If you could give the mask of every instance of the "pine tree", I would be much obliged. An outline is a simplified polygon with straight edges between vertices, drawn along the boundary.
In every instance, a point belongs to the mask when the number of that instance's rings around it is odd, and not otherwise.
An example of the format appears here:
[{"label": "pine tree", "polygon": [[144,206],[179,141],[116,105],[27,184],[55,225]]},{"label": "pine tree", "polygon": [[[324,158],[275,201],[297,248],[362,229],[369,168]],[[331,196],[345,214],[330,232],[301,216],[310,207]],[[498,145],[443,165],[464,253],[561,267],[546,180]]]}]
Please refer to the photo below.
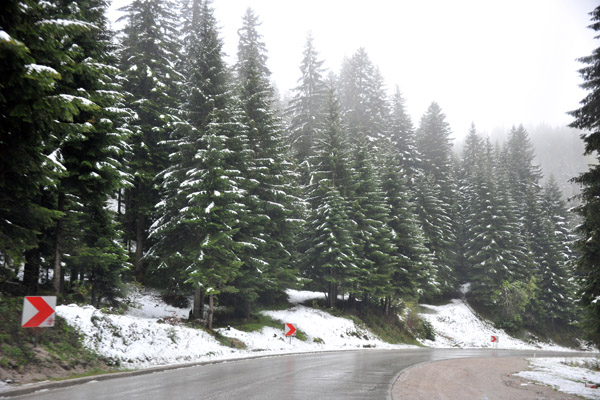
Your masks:
[{"label": "pine tree", "polygon": [[456,229],[457,245],[458,249],[457,254],[457,272],[461,281],[468,282],[470,279],[469,274],[468,261],[465,256],[466,250],[466,246],[470,240],[468,233],[468,228],[467,221],[471,216],[473,212],[473,206],[472,201],[475,196],[474,192],[474,177],[478,161],[482,156],[484,152],[482,139],[476,130],[473,123],[465,140],[461,161],[456,174],[458,187],[457,196],[457,220]]},{"label": "pine tree", "polygon": [[310,167],[304,165],[312,155],[316,133],[322,123],[322,115],[326,93],[326,88],[323,75],[324,71],[322,66],[324,61],[318,59],[318,54],[314,46],[313,39],[309,32],[306,43],[300,68],[302,76],[298,80],[298,86],[293,89],[294,94],[286,111],[290,118],[289,133],[289,140],[294,151],[296,162],[303,171],[310,171]]},{"label": "pine tree", "polygon": [[541,171],[538,165],[534,165],[534,150],[528,134],[521,124],[518,128],[512,127],[508,141],[506,144],[506,152],[504,160],[511,183],[511,191],[512,196],[519,206],[526,207],[526,198],[528,191],[533,190],[536,194],[540,191],[539,182],[541,175]]},{"label": "pine tree", "polygon": [[389,226],[391,229],[397,262],[393,268],[393,276],[391,280],[396,298],[418,297],[423,292],[431,293],[435,290],[431,286],[431,277],[435,275],[434,267],[431,261],[431,255],[425,244],[425,236],[421,226],[417,220],[413,204],[409,197],[412,193],[408,190],[409,186],[407,178],[401,166],[401,161],[393,151],[386,156],[382,177],[382,187],[390,212]]},{"label": "pine tree", "polygon": [[373,64],[364,48],[360,48],[350,59],[344,61],[339,79],[340,102],[342,107],[345,122],[349,129],[349,133],[352,140],[359,139],[359,134],[365,134],[369,141],[369,146],[377,146],[384,136],[389,112],[385,98],[383,79],[377,67]]},{"label": "pine tree", "polygon": [[352,230],[358,269],[357,289],[362,295],[365,303],[372,298],[377,299],[390,298],[392,289],[390,282],[393,266],[397,263],[392,242],[392,232],[388,225],[389,219],[389,210],[384,199],[379,178],[375,172],[373,159],[368,150],[367,137],[363,134],[358,134],[362,137],[355,138],[352,150],[349,200],[350,204],[349,214],[354,226]]},{"label": "pine tree", "polygon": [[276,296],[283,296],[283,289],[295,283],[294,270],[291,262],[294,234],[295,199],[291,195],[291,164],[284,159],[285,153],[281,125],[273,108],[273,90],[269,81],[270,72],[266,66],[267,55],[265,46],[257,29],[260,24],[257,16],[249,8],[243,18],[243,25],[239,31],[238,58],[235,68],[238,95],[243,111],[243,120],[248,129],[249,160],[245,168],[246,177],[249,183],[247,201],[248,212],[240,231],[241,240],[253,245],[246,248],[242,257],[244,264],[237,285],[239,292],[237,311],[248,316],[258,296],[263,295],[267,301]]},{"label": "pine tree", "polygon": [[451,230],[451,220],[444,211],[444,205],[440,199],[440,187],[436,184],[432,175],[422,175],[416,183],[415,190],[415,205],[416,213],[425,235],[425,243],[432,257],[432,261],[435,266],[435,270],[433,274],[428,274],[430,291],[425,294],[430,296],[435,295],[451,290],[455,283],[452,269],[448,263],[447,249],[450,249],[452,243],[448,235]]},{"label": "pine tree", "polygon": [[455,269],[457,248],[456,241],[456,228],[454,224],[457,212],[456,203],[456,192],[453,172],[450,128],[440,107],[436,103],[432,103],[421,119],[416,139],[417,148],[421,156],[421,166],[425,174],[421,179],[417,204],[419,216],[428,240],[428,246],[439,264],[438,278],[444,292],[452,292],[455,288],[457,282]]},{"label": "pine tree", "polygon": [[428,108],[424,115],[422,116],[416,139],[417,148],[421,156],[422,160],[421,166],[426,174],[430,174],[441,187],[444,192],[443,194],[446,198],[450,198],[450,178],[452,167],[451,163],[452,157],[452,145],[450,135],[451,134],[449,125],[444,118],[446,118],[438,104],[434,102]]},{"label": "pine tree", "polygon": [[[335,307],[338,294],[341,288],[349,287],[353,282],[355,266],[352,242],[349,233],[351,226],[349,219],[346,213],[346,202],[330,179],[324,178],[318,180],[310,198],[313,207],[310,212],[305,230],[310,233],[310,237],[306,239],[307,243],[307,249],[304,256],[307,277],[315,282],[314,286],[324,291],[327,295],[328,307]],[[315,143],[316,151],[319,145]]]},{"label": "pine tree", "polygon": [[[104,12],[106,3],[96,0],[83,0],[76,2],[58,1],[48,6],[49,17],[40,22],[39,29],[46,42],[61,54],[60,58],[48,61],[48,66],[56,70],[61,76],[49,100],[62,109],[58,118],[52,120],[50,128],[55,136],[47,143],[63,167],[55,190],[49,193],[49,200],[61,216],[57,221],[53,232],[47,234],[54,242],[53,256],[54,284],[55,294],[62,291],[65,272],[62,267],[64,262],[72,279],[76,276],[87,276],[93,290],[92,302],[98,305],[103,298],[114,298],[120,279],[119,271],[123,268],[124,250],[115,240],[118,233],[112,228],[98,230],[93,237],[84,234],[87,227],[105,225],[112,219],[112,212],[108,210],[106,204],[109,198],[123,183],[124,174],[120,159],[125,147],[124,139],[128,132],[124,124],[130,114],[123,106],[121,89],[117,83],[116,61]],[[94,252],[98,256],[85,264],[76,263],[80,256]],[[100,284],[97,279],[103,279],[105,284]],[[107,271],[102,278],[100,271]]]},{"label": "pine tree", "polygon": [[151,238],[155,241],[147,256],[153,260],[154,273],[169,280],[169,289],[178,292],[188,283],[194,290],[193,318],[201,318],[205,294],[209,297],[210,309],[207,324],[211,327],[214,297],[220,293],[233,291],[232,280],[239,275],[240,264],[239,255],[244,245],[234,237],[240,226],[239,216],[242,212],[245,182],[241,169],[245,156],[246,140],[239,109],[231,94],[226,66],[223,60],[222,43],[219,37],[213,12],[208,1],[194,0],[188,7],[191,13],[185,27],[185,59],[184,122],[178,123],[171,142],[173,152],[169,157],[170,165],[161,175],[163,200],[157,205],[159,217],[151,227]]},{"label": "pine tree", "polygon": [[63,114],[62,105],[52,97],[56,83],[61,79],[60,73],[48,64],[61,57],[53,42],[46,41],[39,34],[39,23],[49,16],[46,8],[34,1],[7,1],[0,4],[0,56],[3,61],[0,66],[0,153],[4,155],[0,160],[0,256],[2,260],[0,279],[14,276],[13,270],[26,258],[24,283],[34,290],[39,278],[40,258],[38,251],[40,234],[60,217],[51,205],[42,201],[44,188],[55,188],[57,175],[62,169],[52,148],[46,145],[54,138],[49,122],[59,118]]},{"label": "pine tree", "polygon": [[407,177],[410,186],[420,170],[419,164],[420,160],[420,155],[416,146],[415,132],[412,122],[406,112],[402,95],[397,87],[392,99],[389,128],[388,129],[388,136],[391,147],[399,161],[400,165]]},{"label": "pine tree", "polygon": [[539,275],[540,275],[538,304],[540,317],[546,321],[552,328],[556,328],[556,324],[565,325],[572,321],[574,312],[573,301],[574,286],[571,282],[573,255],[570,247],[572,242],[567,221],[567,209],[560,190],[552,175],[545,186],[541,203],[543,214],[543,222],[541,244],[543,255]]},{"label": "pine tree", "polygon": [[155,179],[158,174],[168,166],[168,148],[163,144],[171,135],[178,120],[179,91],[183,77],[176,70],[176,66],[179,62],[176,17],[170,10],[175,6],[170,2],[152,0],[148,1],[136,0],[121,10],[127,13],[123,18],[127,20],[120,52],[120,66],[125,79],[123,88],[127,93],[126,105],[134,111],[137,118],[130,123],[131,134],[128,141],[131,147],[131,154],[127,161],[133,177],[132,185],[125,191],[125,234],[128,241],[133,240],[135,244],[135,253],[133,259],[136,279],[144,281],[145,265],[142,257],[150,246],[148,239],[148,227],[152,225],[155,217],[152,213],[155,205],[159,200]]},{"label": "pine tree", "polygon": [[351,235],[351,223],[347,214],[348,204],[344,194],[347,190],[349,171],[347,145],[341,124],[339,105],[332,82],[330,83],[327,94],[322,128],[318,132],[314,145],[314,154],[310,162],[315,166],[311,173],[308,198],[309,213],[302,238],[304,251],[303,264],[304,275],[313,281],[313,285],[327,293],[328,307],[335,307],[339,290],[346,290],[354,285],[356,274],[354,248]]},{"label": "pine tree", "polygon": [[[600,166],[596,164],[573,180],[582,185],[582,191],[580,197],[582,204],[576,208],[576,212],[584,219],[582,223],[578,228],[579,238],[577,245],[580,255],[577,261],[577,271],[580,277],[582,303],[586,306],[589,312],[587,316],[586,324],[590,335],[596,342],[600,342],[600,228],[600,201]],[[570,113],[575,119],[569,126],[586,130],[582,137],[585,144],[585,154],[589,155],[600,149],[599,115],[597,111],[600,106],[600,84],[599,80],[600,72],[600,48],[596,48],[591,55],[581,58],[580,61],[587,65],[578,71],[585,82],[581,86],[589,92],[580,103],[582,107]],[[596,32],[600,32],[600,7],[598,7],[590,14],[592,23],[589,27]]]},{"label": "pine tree", "polygon": [[466,273],[472,283],[471,296],[479,303],[493,307],[493,294],[505,280],[511,280],[512,270],[516,262],[511,247],[513,233],[510,229],[510,219],[503,210],[499,202],[502,196],[494,179],[495,174],[493,157],[489,143],[484,147],[480,139],[479,142],[473,129],[468,138],[469,146],[465,148],[463,163],[466,175],[463,188],[467,194],[464,223],[466,227],[465,257],[469,267]]}]

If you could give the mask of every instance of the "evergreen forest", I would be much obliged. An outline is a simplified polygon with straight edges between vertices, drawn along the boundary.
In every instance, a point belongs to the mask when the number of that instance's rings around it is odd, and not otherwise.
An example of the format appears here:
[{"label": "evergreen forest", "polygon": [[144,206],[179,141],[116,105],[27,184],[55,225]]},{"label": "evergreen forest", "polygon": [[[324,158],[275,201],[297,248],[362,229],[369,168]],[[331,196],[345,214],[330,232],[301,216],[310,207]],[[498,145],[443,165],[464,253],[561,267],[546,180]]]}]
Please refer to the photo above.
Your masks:
[{"label": "evergreen forest", "polygon": [[[306,37],[296,86],[285,101],[279,97],[267,67],[268,51],[260,33],[260,17],[250,9],[240,19],[235,63],[226,62],[217,20],[210,0],[133,0],[124,10],[124,30],[118,34],[108,29],[105,0],[5,0],[0,8],[0,289],[15,296],[54,293],[62,300],[86,301],[97,307],[118,301],[126,283],[133,281],[160,289],[175,302],[194,296],[190,316],[212,328],[215,305],[229,306],[236,318],[248,318],[259,306],[280,303],[289,287],[326,292],[328,308],[372,307],[388,317],[409,303],[442,301],[464,294],[474,307],[508,330],[571,332],[577,329],[600,341],[600,263],[597,167],[574,179],[583,189],[574,212],[569,212],[561,182],[541,172],[529,132],[517,122],[502,141],[492,140],[471,127],[460,151],[456,151],[444,110],[433,101],[419,121],[411,121],[400,89],[389,90],[365,48],[358,48],[337,71],[325,71],[318,49],[318,38]],[[581,73],[592,93],[573,114],[589,155],[598,148],[598,52],[581,60],[587,65]],[[591,14],[598,31],[600,8]]]}]

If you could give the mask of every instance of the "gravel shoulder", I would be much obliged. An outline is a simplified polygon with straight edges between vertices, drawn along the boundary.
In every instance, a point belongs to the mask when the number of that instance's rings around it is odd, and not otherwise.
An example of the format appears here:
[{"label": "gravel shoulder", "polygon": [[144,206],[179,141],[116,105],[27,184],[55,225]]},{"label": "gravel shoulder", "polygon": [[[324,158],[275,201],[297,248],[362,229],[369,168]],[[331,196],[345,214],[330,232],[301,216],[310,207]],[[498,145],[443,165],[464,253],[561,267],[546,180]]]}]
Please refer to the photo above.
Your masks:
[{"label": "gravel shoulder", "polygon": [[536,400],[545,399],[556,400],[581,399],[576,396],[558,392],[549,387],[530,382],[512,374],[529,369],[527,361],[522,358],[475,358],[471,359],[457,359],[426,363],[417,365],[402,372],[397,379],[392,388],[392,400],[452,400],[456,399],[467,400]]}]

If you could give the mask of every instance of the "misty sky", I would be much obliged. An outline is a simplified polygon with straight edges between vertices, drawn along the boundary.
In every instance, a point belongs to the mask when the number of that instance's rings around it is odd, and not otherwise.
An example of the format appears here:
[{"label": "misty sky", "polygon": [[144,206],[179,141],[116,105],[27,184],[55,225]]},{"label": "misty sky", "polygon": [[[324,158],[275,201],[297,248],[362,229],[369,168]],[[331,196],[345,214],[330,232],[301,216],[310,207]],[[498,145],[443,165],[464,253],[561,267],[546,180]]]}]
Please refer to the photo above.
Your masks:
[{"label": "misty sky", "polygon": [[[337,73],[344,57],[349,57],[360,47],[364,47],[372,60],[382,71],[389,93],[398,84],[406,100],[406,106],[416,126],[429,104],[434,100],[440,104],[456,137],[465,135],[473,121],[479,131],[485,134],[496,128],[510,129],[512,125],[534,126],[543,123],[553,126],[568,124],[572,119],[565,112],[575,109],[585,93],[579,86],[581,80],[577,72],[581,65],[576,59],[590,54],[598,44],[594,41],[588,13],[598,4],[592,0],[504,0],[500,2],[483,0],[371,0],[367,2],[350,0],[215,0],[213,4],[230,62],[234,61],[238,39],[237,32],[246,9],[251,6],[262,22],[261,32],[269,53],[269,67],[274,81],[282,94],[294,87],[300,75],[299,67],[308,30],[312,32],[315,45],[328,68]],[[111,10],[120,6],[128,0],[115,0]],[[115,13],[111,11],[109,18],[114,19]]]}]

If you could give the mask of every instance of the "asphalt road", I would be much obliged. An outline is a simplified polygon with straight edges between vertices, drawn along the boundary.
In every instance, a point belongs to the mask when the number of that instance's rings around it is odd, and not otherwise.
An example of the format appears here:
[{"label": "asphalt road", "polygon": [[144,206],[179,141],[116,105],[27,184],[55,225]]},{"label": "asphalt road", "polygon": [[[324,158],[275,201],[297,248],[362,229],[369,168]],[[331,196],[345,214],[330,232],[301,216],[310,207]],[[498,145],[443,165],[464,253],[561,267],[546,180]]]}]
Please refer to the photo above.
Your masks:
[{"label": "asphalt road", "polygon": [[[454,358],[477,357],[534,357],[534,351],[446,349],[415,349],[411,350],[369,350],[293,355],[251,359],[177,369],[138,376],[123,377],[102,381],[94,381],[80,385],[43,391],[15,398],[22,399],[59,400],[130,399],[156,400],[219,399],[297,399],[310,400],[333,399],[389,399],[391,385],[399,372],[407,367],[424,362]],[[537,351],[536,356],[575,356],[575,353],[550,353]]]}]

